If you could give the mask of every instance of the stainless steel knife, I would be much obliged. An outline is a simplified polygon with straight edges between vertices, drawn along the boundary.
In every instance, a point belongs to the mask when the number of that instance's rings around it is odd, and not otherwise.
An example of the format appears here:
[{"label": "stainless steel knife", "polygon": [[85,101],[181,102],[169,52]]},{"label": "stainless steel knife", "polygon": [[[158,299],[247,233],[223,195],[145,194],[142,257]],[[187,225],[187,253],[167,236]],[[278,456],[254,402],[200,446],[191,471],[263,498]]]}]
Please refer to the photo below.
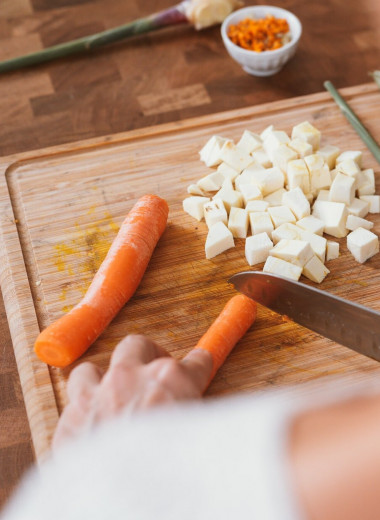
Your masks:
[{"label": "stainless steel knife", "polygon": [[236,274],[230,278],[229,283],[233,284],[237,290],[259,303],[280,314],[285,315],[297,323],[318,333],[338,343],[376,360],[380,362],[380,313],[353,302],[338,297],[302,283],[293,281],[280,276],[262,272],[249,271]]}]

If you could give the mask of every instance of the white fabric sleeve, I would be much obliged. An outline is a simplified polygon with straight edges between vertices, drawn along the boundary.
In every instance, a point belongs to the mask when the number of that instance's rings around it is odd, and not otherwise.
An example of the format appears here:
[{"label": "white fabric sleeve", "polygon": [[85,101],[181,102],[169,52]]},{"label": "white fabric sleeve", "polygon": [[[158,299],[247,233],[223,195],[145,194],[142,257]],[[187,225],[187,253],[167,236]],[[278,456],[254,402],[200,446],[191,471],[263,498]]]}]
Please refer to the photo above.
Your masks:
[{"label": "white fabric sleeve", "polygon": [[143,520],[246,520],[303,520],[293,491],[290,468],[287,456],[288,427],[296,407],[285,391],[253,396],[243,396],[205,401],[168,408],[159,408],[148,413],[131,416],[123,415],[64,447],[38,470],[34,469],[25,480],[4,512],[3,520],[86,520],[124,519]]}]

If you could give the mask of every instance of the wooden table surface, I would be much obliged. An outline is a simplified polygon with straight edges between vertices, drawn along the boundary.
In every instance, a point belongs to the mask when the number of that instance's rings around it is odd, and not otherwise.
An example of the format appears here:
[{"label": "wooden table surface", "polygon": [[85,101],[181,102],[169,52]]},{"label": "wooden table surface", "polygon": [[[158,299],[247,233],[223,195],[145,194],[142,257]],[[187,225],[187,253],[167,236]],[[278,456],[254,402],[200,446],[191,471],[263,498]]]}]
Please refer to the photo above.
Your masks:
[{"label": "wooden table surface", "polygon": [[[255,78],[246,74],[228,56],[221,41],[217,27],[199,32],[185,26],[169,29],[112,46],[91,55],[74,57],[20,72],[0,76],[0,156],[8,155],[48,146],[261,103],[321,91],[324,80],[331,79],[338,88],[369,82],[368,71],[380,68],[380,5],[378,0],[363,0],[360,4],[355,0],[326,0],[322,3],[302,0],[277,0],[274,4],[292,10],[302,20],[304,32],[297,54],[278,75],[270,78]],[[170,0],[21,0],[0,0],[0,60],[108,28],[170,6]],[[29,429],[3,303],[0,297],[0,505],[4,504],[23,473],[34,460]]]}]

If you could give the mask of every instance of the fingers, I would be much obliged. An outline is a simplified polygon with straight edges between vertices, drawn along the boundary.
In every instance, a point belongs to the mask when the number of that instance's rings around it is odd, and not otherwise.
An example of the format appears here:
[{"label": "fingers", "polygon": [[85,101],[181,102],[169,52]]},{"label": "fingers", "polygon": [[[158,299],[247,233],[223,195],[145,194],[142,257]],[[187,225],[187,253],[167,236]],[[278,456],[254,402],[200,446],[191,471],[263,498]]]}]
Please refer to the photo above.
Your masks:
[{"label": "fingers", "polygon": [[128,335],[116,347],[110,361],[110,368],[120,367],[124,367],[128,368],[150,363],[150,362],[159,357],[170,356],[164,349],[160,347],[153,341],[142,335]]},{"label": "fingers", "polygon": [[67,385],[67,394],[69,401],[87,399],[92,395],[94,390],[100,382],[102,377],[102,371],[97,367],[91,363],[85,362],[76,367],[71,373]]},{"label": "fingers", "polygon": [[213,362],[211,354],[208,352],[199,348],[191,350],[180,363],[195,386],[202,394],[205,391],[211,381],[211,377],[213,370]]}]

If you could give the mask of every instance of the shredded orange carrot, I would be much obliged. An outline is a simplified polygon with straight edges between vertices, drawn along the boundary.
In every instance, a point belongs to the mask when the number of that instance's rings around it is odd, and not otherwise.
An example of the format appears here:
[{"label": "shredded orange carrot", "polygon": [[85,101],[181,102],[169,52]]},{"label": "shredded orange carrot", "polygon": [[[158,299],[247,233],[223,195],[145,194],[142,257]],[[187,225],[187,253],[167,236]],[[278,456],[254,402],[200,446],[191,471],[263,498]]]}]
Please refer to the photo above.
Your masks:
[{"label": "shredded orange carrot", "polygon": [[272,15],[268,15],[262,19],[256,19],[248,18],[241,20],[238,24],[229,26],[228,35],[233,43],[245,49],[260,52],[270,50],[274,50],[282,47],[289,32],[289,26],[287,20],[276,18]]}]

